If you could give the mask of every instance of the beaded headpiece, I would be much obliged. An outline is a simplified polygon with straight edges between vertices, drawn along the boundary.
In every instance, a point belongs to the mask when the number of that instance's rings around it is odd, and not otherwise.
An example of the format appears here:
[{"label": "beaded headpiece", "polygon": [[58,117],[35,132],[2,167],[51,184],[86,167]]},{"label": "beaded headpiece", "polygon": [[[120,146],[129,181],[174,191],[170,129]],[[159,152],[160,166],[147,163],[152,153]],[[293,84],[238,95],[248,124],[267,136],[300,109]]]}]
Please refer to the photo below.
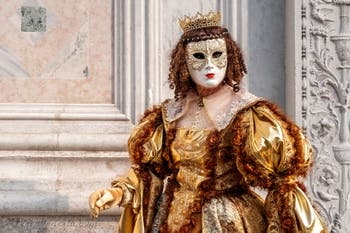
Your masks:
[{"label": "beaded headpiece", "polygon": [[184,33],[185,32],[186,32],[200,28],[208,27],[213,26],[220,26],[221,20],[221,13],[219,12],[213,13],[215,12],[210,11],[208,14],[204,15],[198,12],[197,13],[194,17],[185,16],[183,19],[179,19],[179,23]]}]

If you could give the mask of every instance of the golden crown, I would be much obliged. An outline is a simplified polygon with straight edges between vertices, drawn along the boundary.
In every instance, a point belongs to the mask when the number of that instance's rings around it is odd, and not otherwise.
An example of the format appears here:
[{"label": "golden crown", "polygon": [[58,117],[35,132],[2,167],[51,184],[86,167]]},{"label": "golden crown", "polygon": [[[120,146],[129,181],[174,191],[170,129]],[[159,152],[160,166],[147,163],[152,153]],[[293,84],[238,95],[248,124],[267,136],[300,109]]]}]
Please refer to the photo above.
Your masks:
[{"label": "golden crown", "polygon": [[208,14],[204,15],[198,12],[197,13],[194,17],[185,16],[183,19],[179,19],[179,23],[183,31],[184,32],[185,32],[201,28],[213,26],[222,26],[220,25],[221,19],[221,13],[219,12],[213,13],[215,12],[210,11]]}]

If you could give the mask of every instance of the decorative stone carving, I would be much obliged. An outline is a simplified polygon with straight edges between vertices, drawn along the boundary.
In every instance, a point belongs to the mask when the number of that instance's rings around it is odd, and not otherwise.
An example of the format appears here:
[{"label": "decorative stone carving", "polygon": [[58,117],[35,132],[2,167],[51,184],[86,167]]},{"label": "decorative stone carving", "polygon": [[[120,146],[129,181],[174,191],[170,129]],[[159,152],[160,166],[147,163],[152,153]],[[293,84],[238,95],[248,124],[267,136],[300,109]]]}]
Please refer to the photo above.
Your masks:
[{"label": "decorative stone carving", "polygon": [[349,225],[345,221],[350,219],[349,195],[349,186],[350,178],[349,174],[350,158],[349,106],[350,97],[349,93],[350,87],[350,0],[310,0],[301,2],[302,40],[302,57],[303,61],[302,72],[302,109],[303,127],[310,139],[315,149],[315,165],[308,182],[312,194],[322,214],[328,222],[330,231],[334,233],[345,233],[350,231]]}]

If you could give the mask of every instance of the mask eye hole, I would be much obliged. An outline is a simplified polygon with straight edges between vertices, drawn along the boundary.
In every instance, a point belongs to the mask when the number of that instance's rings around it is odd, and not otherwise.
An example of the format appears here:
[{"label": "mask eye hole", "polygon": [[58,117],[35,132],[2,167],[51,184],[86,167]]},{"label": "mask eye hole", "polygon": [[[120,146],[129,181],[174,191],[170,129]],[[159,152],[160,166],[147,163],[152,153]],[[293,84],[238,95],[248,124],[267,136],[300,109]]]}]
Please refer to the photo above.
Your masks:
[{"label": "mask eye hole", "polygon": [[198,53],[194,53],[193,56],[194,57],[198,59],[205,59],[205,55],[203,53],[197,52]]},{"label": "mask eye hole", "polygon": [[222,54],[222,52],[218,51],[217,51],[212,54],[213,58],[219,58]]}]

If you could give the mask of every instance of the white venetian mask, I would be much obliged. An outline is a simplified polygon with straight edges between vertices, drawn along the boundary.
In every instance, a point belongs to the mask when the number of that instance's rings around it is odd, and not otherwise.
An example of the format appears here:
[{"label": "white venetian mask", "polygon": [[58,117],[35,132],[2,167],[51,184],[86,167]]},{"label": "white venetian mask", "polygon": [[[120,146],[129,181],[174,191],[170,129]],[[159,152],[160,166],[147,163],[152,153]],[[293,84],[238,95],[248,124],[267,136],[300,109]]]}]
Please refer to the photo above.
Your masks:
[{"label": "white venetian mask", "polygon": [[218,86],[224,80],[226,72],[227,64],[227,53],[226,44],[224,39],[212,39],[196,42],[190,42],[186,47],[186,61],[188,69],[190,73],[191,77],[195,84],[205,88],[214,88]]}]

